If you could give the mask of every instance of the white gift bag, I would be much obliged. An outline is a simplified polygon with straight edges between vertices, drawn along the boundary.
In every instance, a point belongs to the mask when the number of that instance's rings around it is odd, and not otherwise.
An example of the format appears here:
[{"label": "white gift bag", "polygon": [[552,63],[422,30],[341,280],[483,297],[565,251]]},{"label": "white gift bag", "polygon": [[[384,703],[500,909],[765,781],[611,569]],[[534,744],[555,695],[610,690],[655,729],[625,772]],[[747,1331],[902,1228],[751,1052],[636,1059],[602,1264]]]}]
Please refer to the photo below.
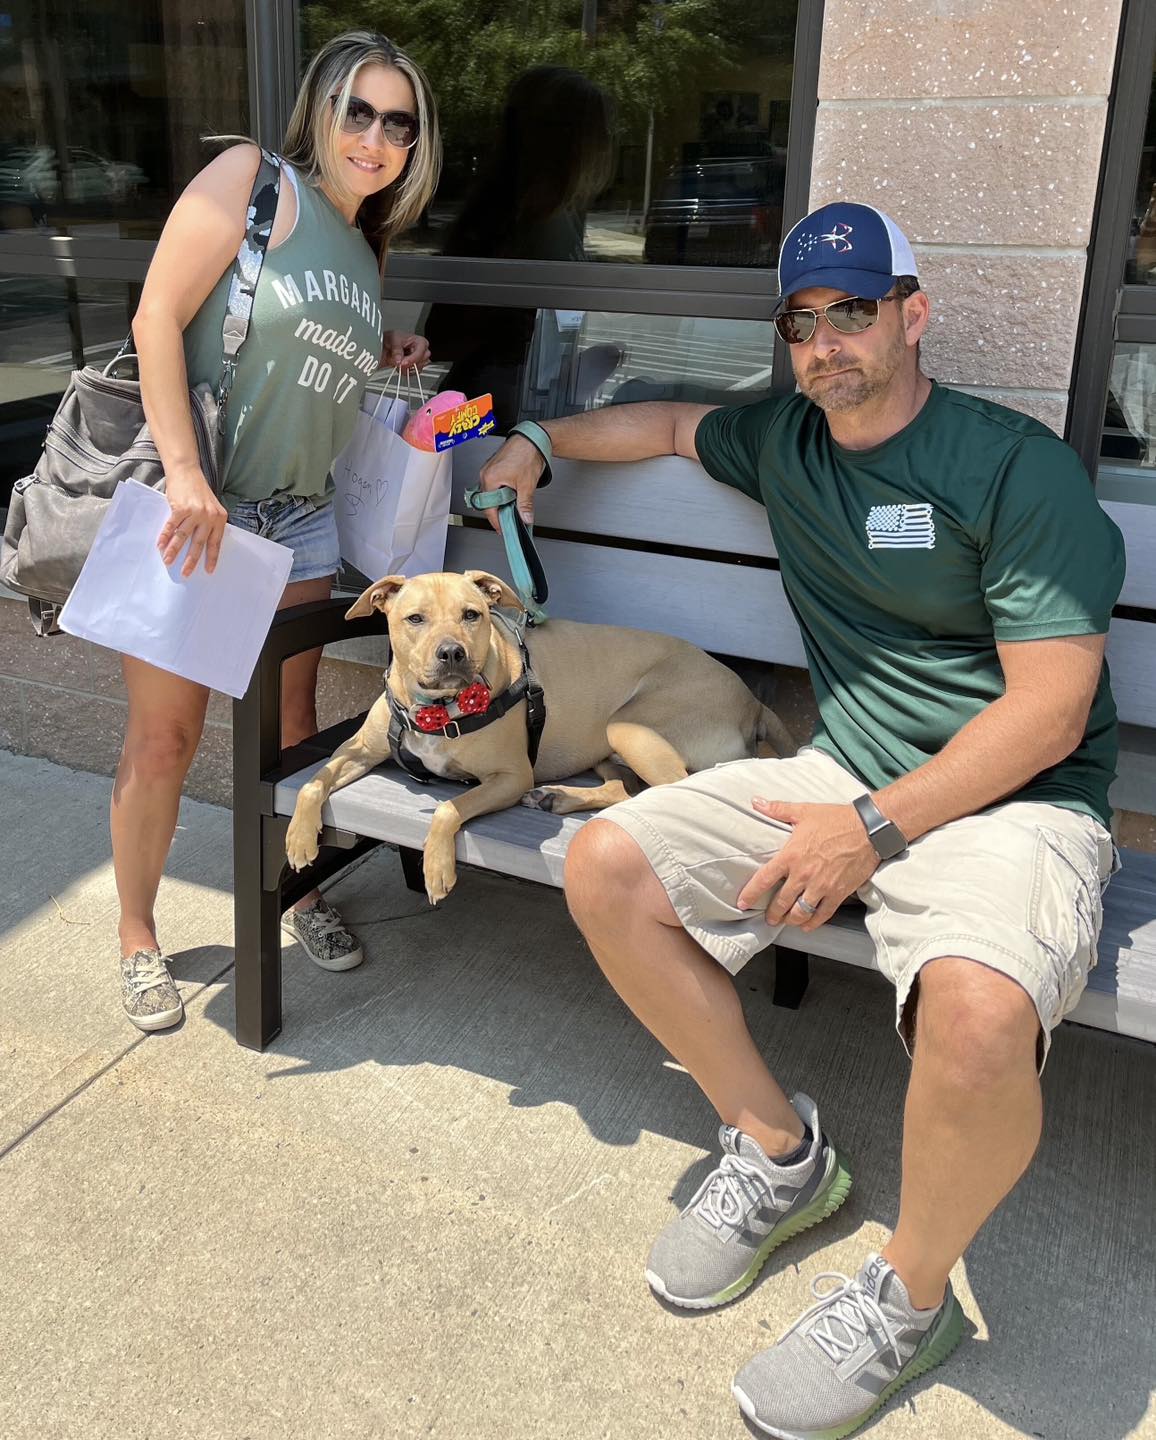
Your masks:
[{"label": "white gift bag", "polygon": [[342,558],[371,580],[395,573],[408,576],[443,570],[451,495],[452,451],[430,452],[414,448],[399,434],[409,415],[409,405],[397,395],[390,400],[384,390],[371,406],[366,395],[351,440],[334,462],[335,512]]}]

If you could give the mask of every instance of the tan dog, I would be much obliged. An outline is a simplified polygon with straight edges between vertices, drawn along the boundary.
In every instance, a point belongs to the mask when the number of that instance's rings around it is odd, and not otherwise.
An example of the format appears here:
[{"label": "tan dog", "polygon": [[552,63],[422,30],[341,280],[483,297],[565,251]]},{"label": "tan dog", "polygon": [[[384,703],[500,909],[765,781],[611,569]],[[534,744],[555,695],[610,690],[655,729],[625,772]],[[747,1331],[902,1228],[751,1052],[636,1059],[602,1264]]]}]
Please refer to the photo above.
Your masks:
[{"label": "tan dog", "polygon": [[[431,772],[453,779],[475,778],[481,783],[437,805],[424,848],[424,876],[429,900],[436,904],[450,892],[456,880],[455,836],[464,822],[522,801],[558,813],[605,808],[629,797],[624,781],[636,776],[648,785],[667,784],[720,762],[752,756],[767,741],[779,755],[795,752],[788,731],[731,670],[686,641],[650,632],[552,619],[526,636],[532,666],[545,694],[547,715],[536,764],[529,762],[525,699],[481,729],[452,738],[406,730],[402,744]],[[503,581],[483,571],[385,577],[366,590],[347,612],[347,620],[381,610],[387,614],[392,658],[385,694],[371,708],[363,726],[300,791],[285,842],[289,863],[298,870],[317,858],[322,806],[332,791],[365,775],[389,757],[390,694],[410,714],[417,704],[448,703],[481,677],[496,698],[521,676],[524,664],[509,623],[491,617],[491,606],[520,608],[517,597]],[[604,779],[599,787],[570,786],[556,783],[592,768]]]}]

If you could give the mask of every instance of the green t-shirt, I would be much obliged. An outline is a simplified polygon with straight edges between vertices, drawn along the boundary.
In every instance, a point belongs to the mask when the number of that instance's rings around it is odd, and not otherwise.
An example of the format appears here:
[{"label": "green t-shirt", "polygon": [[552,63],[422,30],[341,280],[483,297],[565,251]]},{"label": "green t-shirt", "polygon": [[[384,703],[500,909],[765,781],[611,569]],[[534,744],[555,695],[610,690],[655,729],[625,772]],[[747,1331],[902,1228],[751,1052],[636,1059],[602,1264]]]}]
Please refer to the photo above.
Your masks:
[{"label": "green t-shirt", "polygon": [[[351,437],[368,377],[378,369],[382,347],[383,323],[378,260],[359,228],[351,227],[324,194],[284,164],[281,185],[293,185],[299,210],[294,228],[282,243],[267,252],[254,298],[249,332],[240,353],[228,410],[221,499],[230,510],[240,501],[262,501],[276,494],[320,499],[331,497],[330,466]],[[216,393],[222,373],[222,328],[232,276],[231,265],[184,331],[184,347],[190,384],[209,383]]]},{"label": "green t-shirt", "polygon": [[[778,553],[784,588],[801,630],[820,716],[813,743],[877,790],[934,757],[964,724],[1005,691],[995,642],[1105,633],[1124,578],[1124,553],[1121,532],[1101,509],[1077,454],[1050,431],[1028,417],[972,396],[935,385],[922,410],[904,430],[875,448],[852,452],[833,441],[823,412],[799,394],[709,412],[700,423],[695,444],[706,471],[765,505]],[[1040,773],[1010,799],[1047,802],[1089,814],[1108,826],[1117,748],[1116,714],[1105,664],[1080,746],[1066,760]]]}]

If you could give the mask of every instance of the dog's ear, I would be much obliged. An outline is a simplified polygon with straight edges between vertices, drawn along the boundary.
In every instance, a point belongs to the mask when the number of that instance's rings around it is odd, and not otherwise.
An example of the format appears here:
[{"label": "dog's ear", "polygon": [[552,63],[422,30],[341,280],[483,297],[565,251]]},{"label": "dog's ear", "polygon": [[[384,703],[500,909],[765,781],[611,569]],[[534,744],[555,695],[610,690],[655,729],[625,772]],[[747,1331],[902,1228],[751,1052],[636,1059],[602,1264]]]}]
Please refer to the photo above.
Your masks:
[{"label": "dog's ear", "polygon": [[491,605],[522,610],[522,602],[510,586],[490,573],[478,570],[469,570],[464,573],[465,577],[478,587]]},{"label": "dog's ear", "polygon": [[406,577],[395,575],[382,578],[366,589],[347,611],[344,618],[348,620],[370,615],[375,609],[387,613],[396,594],[406,582]]}]

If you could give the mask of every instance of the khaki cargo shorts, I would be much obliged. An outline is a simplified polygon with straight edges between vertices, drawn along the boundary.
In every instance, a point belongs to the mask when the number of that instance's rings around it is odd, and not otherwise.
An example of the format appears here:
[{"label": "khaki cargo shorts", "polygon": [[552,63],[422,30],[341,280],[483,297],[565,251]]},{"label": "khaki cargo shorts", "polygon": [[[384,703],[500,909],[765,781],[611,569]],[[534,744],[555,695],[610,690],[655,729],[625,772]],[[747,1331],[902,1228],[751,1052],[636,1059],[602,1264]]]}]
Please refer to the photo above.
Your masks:
[{"label": "khaki cargo shorts", "polygon": [[[880,968],[896,987],[897,1028],[910,1054],[911,1040],[907,1001],[922,965],[949,955],[973,959],[1015,980],[1033,1000],[1041,1023],[1040,1067],[1046,1056],[1051,1030],[1076,1005],[1094,961],[1102,918],[1101,895],[1118,861],[1111,837],[1101,824],[1086,815],[1045,803],[1012,802],[948,823],[914,842],[903,855],[882,863],[858,893],[867,910],[866,922]],[[866,792],[863,784],[826,754],[809,746],[793,758],[743,760],[720,765],[673,785],[653,788],[600,814],[626,831],[642,849],[688,933],[732,975],[776,939],[782,927],[768,924],[763,911],[742,911],[734,903],[746,881],[790,836],[790,826],[763,817],[751,806],[752,797],[807,802],[845,803]]]}]

